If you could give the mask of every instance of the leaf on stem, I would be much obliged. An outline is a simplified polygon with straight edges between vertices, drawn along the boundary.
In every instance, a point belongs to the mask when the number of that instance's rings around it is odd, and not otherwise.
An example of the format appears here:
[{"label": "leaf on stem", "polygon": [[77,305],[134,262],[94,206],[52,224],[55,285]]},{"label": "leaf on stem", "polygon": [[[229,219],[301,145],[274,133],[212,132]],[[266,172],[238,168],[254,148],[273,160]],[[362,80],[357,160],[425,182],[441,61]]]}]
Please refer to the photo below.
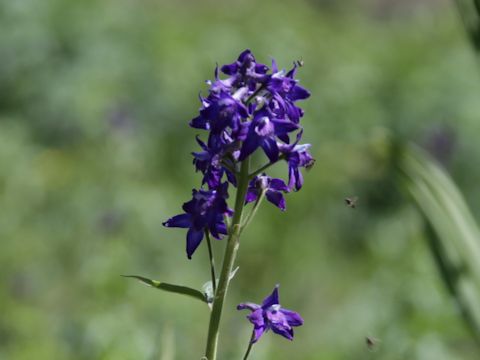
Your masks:
[{"label": "leaf on stem", "polygon": [[151,287],[168,292],[170,292],[188,296],[192,297],[205,303],[208,303],[206,296],[200,291],[189,287],[171,284],[154,280],[149,279],[141,276],[133,275],[121,275],[124,277],[137,279],[144,284]]}]

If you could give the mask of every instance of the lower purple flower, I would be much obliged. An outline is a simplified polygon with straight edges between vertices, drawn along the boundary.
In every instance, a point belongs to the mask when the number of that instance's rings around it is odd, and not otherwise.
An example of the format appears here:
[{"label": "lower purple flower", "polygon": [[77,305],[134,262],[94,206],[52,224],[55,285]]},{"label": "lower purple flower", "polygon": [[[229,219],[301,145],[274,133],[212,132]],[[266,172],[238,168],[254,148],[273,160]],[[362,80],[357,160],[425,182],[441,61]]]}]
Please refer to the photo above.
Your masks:
[{"label": "lower purple flower", "polygon": [[247,317],[254,326],[254,335],[251,341],[253,343],[257,342],[260,337],[266,332],[271,329],[275,333],[280,335],[292,341],[294,336],[293,327],[304,325],[303,324],[303,318],[296,312],[282,308],[279,303],[278,284],[274,289],[271,295],[267,296],[263,301],[261,306],[253,303],[242,303],[237,306],[237,310],[249,309],[251,312]]},{"label": "lower purple flower", "polygon": [[188,228],[186,250],[188,258],[190,259],[204,237],[204,231],[207,230],[217,239],[221,239],[222,235],[227,234],[227,228],[224,219],[224,215],[228,216],[232,216],[233,212],[228,206],[226,202],[228,195],[227,191],[228,183],[223,183],[213,190],[193,190],[193,198],[181,206],[186,213],[173,216],[162,224],[167,227]]}]

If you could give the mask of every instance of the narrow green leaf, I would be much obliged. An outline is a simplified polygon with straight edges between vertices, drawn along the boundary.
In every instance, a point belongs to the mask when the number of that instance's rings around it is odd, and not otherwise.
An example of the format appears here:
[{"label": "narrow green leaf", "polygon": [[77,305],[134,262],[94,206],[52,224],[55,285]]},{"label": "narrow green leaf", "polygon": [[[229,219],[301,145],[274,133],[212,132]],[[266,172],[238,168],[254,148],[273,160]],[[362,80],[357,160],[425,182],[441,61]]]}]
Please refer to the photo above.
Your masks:
[{"label": "narrow green leaf", "polygon": [[451,179],[433,160],[419,150],[411,149],[404,158],[403,169],[409,180],[409,190],[415,201],[433,227],[439,230],[439,234],[447,247],[454,247],[474,276],[475,280],[480,288],[480,246],[480,231],[478,225],[465,202],[460,192]]},{"label": "narrow green leaf", "polygon": [[442,278],[446,285],[449,292],[455,300],[462,316],[471,330],[475,339],[480,343],[480,230],[477,223],[460,191],[447,173],[432,159],[422,151],[413,147],[409,147],[404,151],[400,165],[400,169],[404,176],[404,186],[423,216],[426,229],[426,237],[429,246]]},{"label": "narrow green leaf", "polygon": [[158,281],[146,278],[141,276],[135,275],[121,275],[124,277],[137,279],[144,284],[148,286],[153,287],[157,289],[169,292],[175,293],[192,297],[201,301],[207,304],[207,300],[202,292],[195,289],[189,287],[176,285]]}]

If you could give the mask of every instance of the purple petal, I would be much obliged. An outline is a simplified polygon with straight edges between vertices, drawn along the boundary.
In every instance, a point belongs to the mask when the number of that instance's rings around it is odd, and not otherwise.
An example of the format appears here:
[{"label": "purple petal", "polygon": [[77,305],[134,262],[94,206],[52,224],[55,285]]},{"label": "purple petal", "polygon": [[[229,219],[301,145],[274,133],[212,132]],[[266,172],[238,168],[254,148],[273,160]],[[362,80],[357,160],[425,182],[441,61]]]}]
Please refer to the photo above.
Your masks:
[{"label": "purple petal", "polygon": [[297,169],[296,179],[295,182],[295,186],[297,191],[300,190],[303,185],[303,176],[301,172]]},{"label": "purple petal", "polygon": [[282,336],[288,339],[289,340],[293,340],[293,329],[290,327],[286,327],[278,325],[273,324],[272,323],[271,328],[273,332]]},{"label": "purple petal", "polygon": [[246,302],[248,303],[242,303],[238,305],[237,306],[237,310],[241,310],[248,309],[252,311],[254,311],[261,308],[260,305],[252,303]]},{"label": "purple petal", "polygon": [[266,330],[266,327],[264,326],[260,327],[254,327],[254,337],[251,342],[252,344],[257,342]]},{"label": "purple petal", "polygon": [[253,61],[254,59],[254,58],[252,54],[250,49],[246,49],[239,55],[238,60],[241,63],[245,61],[247,57],[250,57]]},{"label": "purple petal", "polygon": [[210,159],[211,158],[210,154],[206,151],[201,151],[203,152],[192,152],[192,154],[195,158],[196,159],[202,161],[206,161]]},{"label": "purple petal", "polygon": [[267,319],[272,325],[276,325],[278,327],[286,327],[286,328],[290,327],[287,320],[286,316],[280,311],[281,309],[280,305],[274,305],[266,310],[265,313]]},{"label": "purple petal", "polygon": [[228,233],[226,224],[222,221],[217,223],[216,225],[216,229],[217,233],[225,235]]},{"label": "purple petal", "polygon": [[236,178],[234,174],[230,171],[229,170],[225,170],[227,177],[228,181],[235,186],[236,186]]},{"label": "purple petal", "polygon": [[210,227],[209,225],[209,230],[211,234],[215,239],[220,240],[221,238],[221,237],[216,226],[215,225],[211,225]]},{"label": "purple petal", "polygon": [[289,166],[288,169],[288,188],[291,190],[295,189],[296,177],[298,173],[299,172],[297,167],[293,166]]},{"label": "purple petal", "polygon": [[287,72],[286,77],[289,78],[293,79],[295,77],[297,70],[297,65],[295,62],[294,65],[292,69]]},{"label": "purple petal", "polygon": [[267,65],[257,63],[256,65],[255,63],[255,72],[259,74],[265,74],[268,70],[268,66],[265,66]]},{"label": "purple petal", "polygon": [[277,137],[282,141],[287,144],[290,142],[290,139],[288,135],[286,134],[278,134]]},{"label": "purple petal", "polygon": [[200,139],[198,135],[196,137],[197,144],[198,143],[203,150],[208,150],[208,148],[206,144]]},{"label": "purple petal", "polygon": [[271,162],[275,162],[278,160],[279,154],[279,150],[277,144],[275,140],[270,138],[266,138],[261,144],[261,146],[267,156]]},{"label": "purple petal", "polygon": [[264,137],[268,136],[273,135],[273,134],[275,130],[275,126],[269,118],[265,116],[265,117],[260,118],[254,128],[255,131],[259,136]]},{"label": "purple petal", "polygon": [[267,200],[279,208],[283,211],[287,210],[286,209],[286,203],[284,197],[282,193],[278,191],[271,191],[271,190],[266,192],[266,196]]},{"label": "purple petal", "polygon": [[191,215],[189,214],[181,214],[173,217],[164,222],[163,225],[166,227],[187,228],[191,227]]},{"label": "purple petal", "polygon": [[263,301],[262,304],[262,308],[265,309],[273,305],[279,304],[279,298],[278,289],[278,285],[276,285],[271,295],[267,296]]},{"label": "purple petal", "polygon": [[249,189],[246,195],[245,202],[246,204],[257,200],[258,196],[256,191],[253,189]]},{"label": "purple petal", "polygon": [[203,230],[196,230],[192,228],[191,227],[187,233],[187,241],[186,250],[188,258],[190,259],[202,240],[204,235],[204,234]]},{"label": "purple petal", "polygon": [[252,324],[254,324],[255,328],[264,327],[265,327],[265,320],[263,314],[263,309],[259,307],[247,316],[247,317]]},{"label": "purple petal", "polygon": [[280,313],[281,311],[285,316],[287,321],[290,326],[299,326],[303,325],[304,321],[302,317],[296,312],[286,309],[280,309]]},{"label": "purple petal", "polygon": [[194,188],[192,191],[192,195],[193,199],[184,203],[182,206],[182,209],[187,213],[191,213],[189,214],[195,213],[195,202],[196,204],[195,197],[198,192]]},{"label": "purple petal", "polygon": [[245,140],[242,146],[239,158],[240,161],[242,161],[257,149],[260,145],[261,141],[261,137],[259,137],[256,133],[252,132],[251,131]]},{"label": "purple petal", "polygon": [[215,239],[220,240],[222,239],[222,235],[226,235],[228,232],[227,233],[227,228],[223,220],[223,216],[220,216],[216,223],[210,225],[209,228],[210,232]]},{"label": "purple petal", "polygon": [[297,85],[293,87],[293,89],[289,92],[288,97],[293,101],[302,100],[307,98],[310,97],[310,93],[305,89],[302,87],[298,85]]},{"label": "purple petal", "polygon": [[191,120],[190,125],[191,127],[199,129],[203,129],[208,130],[210,127],[206,118],[201,115],[199,115],[199,116]]},{"label": "purple petal", "polygon": [[278,135],[283,135],[293,131],[299,128],[299,125],[298,125],[287,120],[274,119],[272,122],[274,125],[275,129],[275,133],[278,137]]},{"label": "purple petal", "polygon": [[270,184],[269,188],[273,190],[288,192],[289,190],[289,189],[285,182],[281,179],[276,178],[272,178],[270,182]]},{"label": "purple petal", "polygon": [[294,339],[293,338],[293,332],[285,314],[281,310],[280,305],[275,305],[277,306],[273,306],[265,311],[267,319],[269,323],[271,328],[274,332],[283,336],[290,340]]},{"label": "purple petal", "polygon": [[290,103],[286,103],[286,107],[285,110],[287,115],[290,120],[297,124],[298,124],[299,120],[303,115],[303,110]]},{"label": "purple petal", "polygon": [[235,75],[238,70],[238,66],[236,62],[231,64],[225,65],[224,64],[221,68],[221,70],[224,74],[229,75]]}]

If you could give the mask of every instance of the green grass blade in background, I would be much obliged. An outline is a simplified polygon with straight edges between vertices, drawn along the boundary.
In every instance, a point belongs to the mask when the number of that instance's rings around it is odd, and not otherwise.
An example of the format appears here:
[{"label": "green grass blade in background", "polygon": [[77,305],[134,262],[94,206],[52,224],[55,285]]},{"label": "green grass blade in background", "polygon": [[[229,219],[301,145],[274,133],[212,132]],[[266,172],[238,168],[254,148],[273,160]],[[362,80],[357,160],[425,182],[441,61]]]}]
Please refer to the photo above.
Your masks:
[{"label": "green grass blade in background", "polygon": [[443,279],[450,293],[454,298],[464,319],[476,340],[480,345],[480,232],[477,224],[460,192],[445,171],[424,153],[417,149],[411,148],[404,152],[401,164],[401,170],[405,176],[405,187],[423,216],[425,221],[428,244]]},{"label": "green grass blade in background", "polygon": [[463,21],[469,37],[476,51],[479,52],[480,50],[480,0],[456,0],[457,6]]}]

